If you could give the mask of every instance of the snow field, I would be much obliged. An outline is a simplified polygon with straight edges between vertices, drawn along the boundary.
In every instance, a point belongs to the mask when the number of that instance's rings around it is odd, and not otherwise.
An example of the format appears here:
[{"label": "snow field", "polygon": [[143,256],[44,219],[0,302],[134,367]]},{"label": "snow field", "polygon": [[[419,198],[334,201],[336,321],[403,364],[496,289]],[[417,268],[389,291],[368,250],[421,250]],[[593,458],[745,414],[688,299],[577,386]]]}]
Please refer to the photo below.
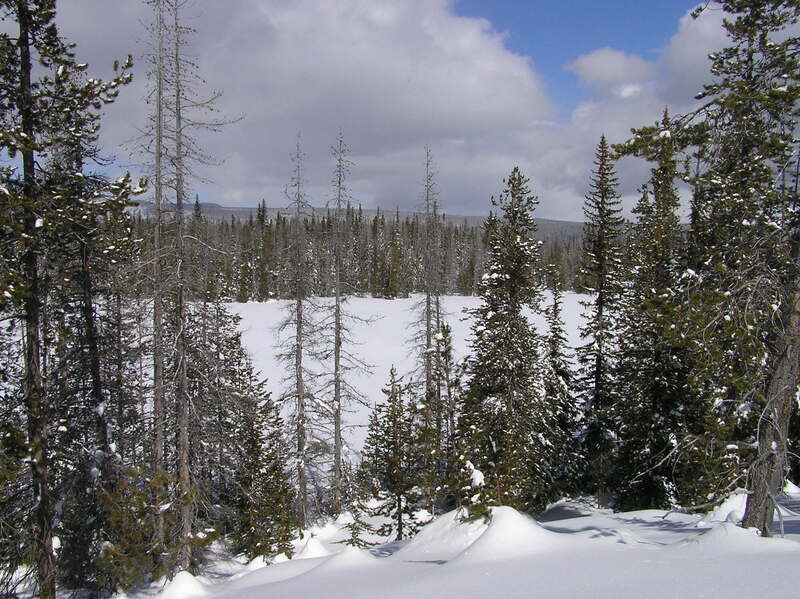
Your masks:
[{"label": "snow field", "polygon": [[312,530],[296,543],[299,552],[291,559],[268,565],[261,560],[242,567],[241,574],[227,581],[210,583],[183,573],[165,587],[160,598],[173,599],[211,598],[218,599],[296,599],[300,597],[333,599],[378,597],[396,599],[439,597],[565,599],[579,597],[603,599],[648,599],[753,598],[796,599],[800,594],[791,575],[800,556],[800,537],[790,535],[790,539],[759,539],[754,532],[724,521],[700,528],[698,523],[711,518],[649,510],[615,514],[567,501],[554,505],[538,522],[509,508],[494,508],[492,522],[462,522],[455,512],[443,515],[424,527],[419,534],[387,557],[379,558],[369,551],[346,547],[337,542],[345,537],[346,516]]},{"label": "snow field", "polygon": [[[350,548],[340,543],[347,535],[348,514],[310,530],[294,543],[295,557],[277,556],[270,565],[263,558],[241,566],[233,576],[220,582],[181,573],[159,593],[159,599],[251,599],[346,598],[419,599],[437,597],[478,598],[599,599],[800,599],[800,584],[792,576],[800,555],[800,515],[781,509],[788,533],[786,539],[760,539],[752,531],[736,527],[744,511],[745,494],[735,492],[709,514],[697,516],[653,510],[615,513],[574,501],[558,502],[536,520],[508,508],[495,508],[492,522],[462,522],[455,511],[438,517],[410,540],[378,546],[369,551]],[[401,375],[413,370],[415,357],[407,351],[417,297],[394,300],[350,298],[348,309],[362,317],[377,317],[370,323],[354,323],[352,335],[361,342],[354,352],[374,366],[372,375],[356,375],[351,382],[364,393],[370,404],[384,400],[381,392],[393,364]],[[283,316],[286,301],[230,305],[242,318],[243,340],[275,398],[280,396],[282,366],[276,362],[276,326]],[[443,301],[453,333],[455,358],[460,361],[468,352],[471,318],[462,311],[478,306],[478,298],[444,297]],[[578,345],[582,295],[565,294],[563,314],[570,345]],[[347,416],[347,438],[355,452],[363,445],[369,409],[356,405]],[[800,488],[788,484],[784,491],[800,502]],[[543,318],[532,316],[540,332],[544,332]]]},{"label": "snow field", "polygon": [[[415,306],[422,298],[418,294],[410,297],[391,300],[356,297],[349,298],[346,305],[348,311],[371,322],[351,322],[352,337],[359,344],[349,349],[373,367],[372,374],[351,373],[351,384],[364,394],[371,406],[385,399],[381,391],[388,379],[390,368],[394,365],[401,376],[414,370],[416,357],[408,352],[416,317]],[[282,380],[285,369],[276,358],[278,338],[276,327],[284,317],[288,300],[275,300],[261,303],[230,303],[229,308],[243,318],[240,325],[244,344],[251,356],[255,366],[267,379],[267,388],[275,399],[285,390]],[[452,329],[455,361],[460,361],[467,355],[472,318],[464,311],[479,306],[479,297],[443,296],[442,301],[446,320]],[[352,449],[357,451],[363,446],[369,414],[369,408],[356,405],[344,417],[348,426],[344,431]],[[563,299],[563,316],[570,345],[574,346],[580,343],[578,329],[582,322],[579,302],[584,296],[565,292]],[[541,333],[546,331],[545,319],[537,314],[530,317]],[[320,369],[322,365],[311,363],[311,369]],[[545,294],[545,306],[551,297]]]}]

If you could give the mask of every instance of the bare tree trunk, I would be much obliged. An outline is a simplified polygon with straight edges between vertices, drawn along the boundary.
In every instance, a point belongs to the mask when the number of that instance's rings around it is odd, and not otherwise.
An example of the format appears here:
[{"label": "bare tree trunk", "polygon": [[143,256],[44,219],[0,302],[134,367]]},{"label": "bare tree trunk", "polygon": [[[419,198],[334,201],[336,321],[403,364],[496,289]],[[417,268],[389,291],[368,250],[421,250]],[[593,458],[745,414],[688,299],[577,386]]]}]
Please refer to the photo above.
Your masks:
[{"label": "bare tree trunk", "polygon": [[[30,452],[30,463],[34,495],[35,555],[39,599],[55,599],[55,575],[52,536],[52,510],[49,486],[48,418],[41,367],[41,317],[39,268],[37,251],[32,243],[25,247],[22,257],[23,271],[27,289],[23,305],[25,336],[25,350],[23,390],[28,426],[28,440]],[[20,0],[17,4],[19,35],[17,43],[20,54],[20,84],[18,104],[22,130],[31,144],[35,141],[32,99],[30,39],[30,14],[27,2]],[[22,153],[23,181],[24,195],[27,202],[34,203],[36,199],[35,164],[33,149],[24,149]],[[24,230],[29,241],[36,239],[36,213],[31,209],[25,217]]]},{"label": "bare tree trunk", "polygon": [[[114,285],[116,288],[114,294],[114,315],[117,325],[115,340],[115,381],[118,394],[123,387],[124,383],[124,362],[122,332],[123,321],[122,296],[119,290],[119,283],[115,281]],[[117,401],[117,427],[116,425],[117,434],[114,441],[116,445],[116,453],[123,459],[127,458],[126,453],[127,449],[125,435],[122,433],[127,429],[126,414],[126,407],[122,401]]]},{"label": "bare tree trunk", "polygon": [[434,333],[433,328],[434,315],[433,311],[434,291],[436,283],[435,258],[436,251],[434,230],[437,225],[435,214],[435,195],[433,187],[433,180],[432,155],[430,149],[426,146],[424,193],[426,216],[427,231],[425,263],[425,352],[424,359],[425,397],[429,405],[433,398],[433,337]]},{"label": "bare tree trunk", "polygon": [[295,170],[293,180],[294,194],[291,198],[294,207],[293,252],[293,266],[295,313],[295,334],[294,353],[295,385],[294,392],[296,415],[295,429],[296,439],[298,491],[297,504],[297,518],[300,529],[304,529],[308,523],[308,506],[307,449],[307,433],[306,392],[304,376],[305,313],[304,306],[308,294],[305,258],[306,244],[303,214],[305,203],[302,186],[302,162],[303,156],[300,146],[299,134],[294,158]]},{"label": "bare tree trunk", "polygon": [[302,530],[306,527],[308,520],[308,497],[306,463],[306,420],[305,389],[303,369],[303,299],[298,295],[295,301],[296,316],[295,347],[295,377],[296,417],[297,455],[298,497],[298,525]]},{"label": "bare tree trunk", "polygon": [[161,232],[162,226],[163,172],[162,160],[164,119],[163,114],[164,90],[164,8],[161,0],[155,0],[156,70],[155,109],[155,130],[154,199],[155,219],[153,237],[153,358],[153,425],[152,470],[157,483],[156,494],[159,500],[155,502],[155,547],[153,553],[158,561],[163,554],[165,543],[164,518],[159,503],[164,494],[163,476],[164,468],[164,443],[165,399],[163,346],[164,333],[163,322],[163,285]]},{"label": "bare tree trunk", "polygon": [[187,357],[186,326],[187,322],[185,280],[186,256],[184,244],[184,211],[185,183],[182,110],[183,104],[180,48],[181,28],[179,20],[179,8],[176,4],[173,8],[174,44],[174,68],[175,157],[176,225],[176,322],[178,327],[175,348],[177,368],[176,379],[176,396],[178,439],[178,476],[181,495],[179,522],[180,527],[178,565],[182,570],[188,570],[192,567],[190,540],[192,532],[195,508],[192,496],[191,474],[189,464],[190,453],[189,432],[189,405],[187,375]]},{"label": "bare tree trunk", "polygon": [[778,345],[766,392],[766,404],[759,423],[758,438],[758,456],[749,473],[749,491],[743,523],[744,527],[755,527],[765,536],[770,536],[776,498],[786,473],[786,464],[788,429],[800,378],[800,279],[798,279],[784,309],[782,321],[785,327],[778,341]]},{"label": "bare tree trunk", "polygon": [[345,155],[346,149],[341,131],[334,151],[337,159],[335,174],[336,203],[334,215],[334,346],[334,404],[333,409],[334,431],[334,471],[333,512],[337,514],[341,512],[344,487],[342,460],[343,443],[342,434],[342,365],[341,361],[342,343],[342,286],[341,282],[342,274],[342,244],[341,217],[345,192],[345,178],[347,170]]},{"label": "bare tree trunk", "polygon": [[337,514],[341,512],[344,483],[343,479],[342,456],[343,445],[342,432],[342,388],[341,358],[342,338],[341,305],[341,294],[339,272],[340,259],[337,257],[335,288],[334,327],[334,480],[333,511]]}]

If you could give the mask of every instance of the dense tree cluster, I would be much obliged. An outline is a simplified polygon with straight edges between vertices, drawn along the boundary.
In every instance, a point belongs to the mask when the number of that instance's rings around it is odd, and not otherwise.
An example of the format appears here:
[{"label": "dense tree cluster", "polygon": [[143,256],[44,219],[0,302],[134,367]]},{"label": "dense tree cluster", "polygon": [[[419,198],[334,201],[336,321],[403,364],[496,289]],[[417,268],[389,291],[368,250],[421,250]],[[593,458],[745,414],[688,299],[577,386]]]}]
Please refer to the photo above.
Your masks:
[{"label": "dense tree cluster", "polygon": [[[476,295],[483,271],[486,249],[486,235],[481,226],[440,213],[433,224],[424,212],[409,214],[380,211],[371,215],[346,198],[339,213],[333,208],[308,208],[301,217],[308,240],[310,285],[315,296],[335,296],[335,245],[339,243],[342,278],[339,285],[349,293],[390,299],[425,292],[427,254],[434,249],[430,246],[435,239],[440,293],[446,295]],[[203,213],[203,205],[197,202],[195,211],[203,214],[201,230],[210,246],[226,250],[209,254],[202,276],[218,282],[223,295],[231,301],[244,302],[291,298],[291,288],[287,274],[291,267],[291,244],[294,213],[284,200],[276,210],[262,202],[249,217],[216,218]],[[581,249],[581,237],[555,231],[536,238],[544,242],[543,254],[548,262],[557,265],[563,287],[574,290]],[[137,237],[152,238],[152,213],[144,205],[130,209]],[[332,234],[339,222],[338,237]],[[164,210],[173,213],[174,205]]]}]

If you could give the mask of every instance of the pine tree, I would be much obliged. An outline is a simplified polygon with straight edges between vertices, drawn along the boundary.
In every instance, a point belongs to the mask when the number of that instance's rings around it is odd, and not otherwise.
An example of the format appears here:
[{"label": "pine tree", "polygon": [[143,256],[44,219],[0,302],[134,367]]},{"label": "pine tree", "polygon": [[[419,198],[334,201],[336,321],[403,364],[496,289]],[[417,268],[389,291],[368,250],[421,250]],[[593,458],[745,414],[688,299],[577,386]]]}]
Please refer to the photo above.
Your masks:
[{"label": "pine tree", "polygon": [[[56,577],[53,548],[54,505],[52,491],[51,449],[48,445],[48,430],[54,417],[45,394],[43,370],[43,305],[46,292],[42,258],[46,250],[47,240],[67,231],[75,219],[85,215],[79,206],[63,216],[59,209],[71,202],[84,201],[89,213],[93,212],[92,197],[71,196],[84,173],[75,171],[56,176],[42,168],[47,158],[64,149],[92,143],[98,135],[98,113],[104,102],[112,102],[123,84],[129,81],[129,61],[111,82],[81,78],[86,66],[75,61],[70,46],[59,37],[55,23],[55,3],[51,0],[0,1],[3,18],[13,20],[16,36],[0,33],[0,53],[3,57],[0,73],[0,111],[3,115],[3,128],[0,134],[0,147],[12,159],[19,159],[21,169],[2,167],[0,232],[4,247],[4,269],[0,282],[5,306],[22,315],[25,338],[24,370],[21,382],[34,504],[29,509],[27,520],[32,532],[24,559],[33,564],[39,597],[54,598]],[[131,191],[129,178],[124,178],[103,191],[122,203]]]},{"label": "pine tree", "polygon": [[349,150],[341,131],[331,152],[335,163],[333,178],[333,202],[332,226],[327,236],[332,245],[333,263],[333,301],[326,310],[320,324],[323,337],[321,354],[326,358],[333,358],[333,366],[320,387],[320,395],[331,397],[322,410],[329,410],[324,419],[333,421],[333,462],[331,502],[331,513],[338,514],[342,511],[344,498],[349,494],[347,487],[349,483],[346,479],[345,446],[343,413],[354,404],[366,405],[366,398],[351,384],[351,376],[355,373],[370,373],[370,367],[351,350],[353,345],[352,322],[368,323],[368,319],[358,317],[347,309],[347,300],[352,290],[346,279],[345,261],[346,253],[345,208],[350,196],[347,180],[353,163],[348,157]]},{"label": "pine tree", "polygon": [[596,150],[595,167],[584,206],[585,222],[583,244],[583,265],[581,271],[581,289],[592,295],[591,300],[583,302],[585,323],[580,332],[586,342],[577,352],[579,366],[578,389],[585,407],[586,429],[584,435],[584,449],[588,462],[588,489],[596,494],[601,503],[607,501],[608,486],[607,475],[612,464],[615,447],[614,411],[616,400],[613,374],[617,351],[618,306],[621,290],[621,246],[623,227],[619,195],[616,189],[617,182],[610,149],[603,135]]},{"label": "pine tree", "polygon": [[[800,333],[800,277],[797,266],[800,253],[800,227],[797,220],[797,190],[792,174],[797,165],[795,131],[799,93],[797,52],[800,38],[787,34],[798,19],[795,1],[733,0],[721,3],[728,16],[723,25],[732,45],[710,55],[713,80],[698,96],[705,103],[682,121],[695,143],[704,145],[703,163],[695,174],[690,243],[695,267],[686,274],[690,296],[685,323],[692,340],[693,371],[691,381],[695,388],[705,389],[710,409],[706,439],[715,446],[739,445],[738,467],[728,471],[727,484],[744,478],[750,491],[744,522],[769,535],[775,496],[784,475],[787,433],[800,373],[796,355]],[[755,440],[758,448],[756,456],[750,453]]]},{"label": "pine tree", "polygon": [[687,385],[687,358],[675,331],[680,298],[679,271],[682,243],[677,213],[679,202],[675,181],[678,175],[671,120],[666,110],[662,120],[654,126],[638,129],[633,141],[621,147],[624,152],[639,155],[655,163],[649,186],[643,187],[641,197],[634,211],[638,218],[630,232],[625,268],[627,272],[624,296],[621,303],[620,352],[615,374],[620,391],[618,424],[619,451],[615,476],[616,505],[622,509],[668,507],[688,497],[681,497],[680,468],[676,465],[681,439],[697,432],[702,423],[696,421],[700,411],[693,408],[693,397]]},{"label": "pine tree", "polygon": [[294,497],[285,468],[283,457],[286,453],[283,425],[277,407],[263,391],[263,385],[251,383],[253,396],[246,398],[237,414],[237,435],[239,439],[239,460],[236,471],[237,487],[237,515],[233,523],[234,529],[231,535],[236,551],[243,553],[250,559],[260,556],[268,557],[281,553],[291,556],[291,543],[295,527],[293,519]]},{"label": "pine tree", "polygon": [[487,222],[489,245],[485,273],[480,288],[481,306],[474,311],[473,335],[474,339],[473,354],[468,358],[466,389],[459,426],[461,445],[459,452],[484,478],[471,508],[484,515],[488,505],[509,505],[516,508],[534,510],[544,507],[552,492],[551,480],[556,450],[552,443],[555,421],[544,395],[540,340],[522,310],[538,310],[541,298],[539,278],[539,244],[534,239],[535,225],[531,213],[537,201],[530,193],[527,179],[516,167],[506,181],[506,189],[494,203],[502,212],[501,218],[491,217]]},{"label": "pine tree", "polygon": [[375,497],[381,502],[373,514],[386,517],[388,521],[378,529],[378,534],[387,537],[394,536],[395,540],[401,540],[415,534],[418,524],[414,515],[418,498],[415,489],[417,454],[413,444],[413,421],[406,398],[409,388],[392,366],[389,383],[383,391],[386,396],[386,402],[376,406],[370,416],[369,430],[364,449],[365,468]]},{"label": "pine tree", "polygon": [[292,159],[294,166],[290,182],[285,192],[293,214],[291,225],[291,239],[287,248],[289,255],[287,260],[292,301],[287,305],[287,317],[280,323],[279,332],[287,331],[291,336],[286,341],[278,358],[291,367],[291,373],[287,378],[287,388],[282,400],[292,402],[289,426],[293,429],[296,495],[295,521],[302,531],[311,520],[311,499],[308,487],[309,469],[312,465],[309,444],[312,432],[309,420],[313,393],[308,382],[313,376],[308,367],[309,354],[318,344],[317,325],[314,321],[315,306],[311,301],[313,281],[306,227],[303,219],[310,209],[306,196],[303,168],[305,155],[301,152],[299,135]]},{"label": "pine tree", "polygon": [[543,376],[545,397],[549,408],[554,413],[556,424],[553,444],[558,450],[560,457],[554,471],[554,480],[558,495],[563,496],[575,493],[579,487],[579,478],[584,466],[584,457],[581,452],[577,437],[580,425],[580,413],[575,402],[574,381],[572,366],[562,314],[563,295],[560,272],[556,266],[551,264],[547,268],[546,274],[551,300],[545,311],[547,330],[544,344],[545,371]]}]

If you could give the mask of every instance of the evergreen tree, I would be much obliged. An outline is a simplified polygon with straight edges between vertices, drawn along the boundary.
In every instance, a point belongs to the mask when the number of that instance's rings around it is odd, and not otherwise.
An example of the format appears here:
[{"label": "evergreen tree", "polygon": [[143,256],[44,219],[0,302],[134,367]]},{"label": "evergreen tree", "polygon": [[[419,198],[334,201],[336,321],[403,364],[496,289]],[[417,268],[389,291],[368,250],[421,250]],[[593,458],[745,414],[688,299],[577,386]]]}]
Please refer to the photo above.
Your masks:
[{"label": "evergreen tree", "polygon": [[548,285],[552,298],[545,311],[547,331],[544,343],[545,370],[543,375],[545,396],[549,409],[553,411],[557,425],[553,442],[560,455],[554,473],[554,477],[558,495],[563,496],[575,493],[579,487],[579,479],[585,465],[577,437],[580,425],[580,413],[575,402],[574,377],[564,324],[562,317],[562,306],[563,302],[560,271],[553,265],[548,265],[546,274]]},{"label": "evergreen tree", "polygon": [[552,492],[552,477],[557,449],[552,443],[556,423],[544,392],[540,339],[523,313],[523,309],[538,310],[541,298],[539,278],[539,244],[532,238],[536,228],[531,213],[538,200],[530,194],[527,178],[515,167],[506,182],[506,189],[494,203],[502,212],[501,218],[491,217],[487,222],[489,242],[486,269],[480,288],[481,306],[474,311],[473,335],[474,339],[473,354],[468,358],[466,389],[459,425],[460,453],[484,477],[479,492],[469,500],[474,514],[485,515],[488,505],[504,505],[531,510],[544,508]]},{"label": "evergreen tree", "polygon": [[396,541],[414,535],[419,524],[414,517],[418,498],[415,487],[417,464],[417,452],[413,442],[413,420],[406,398],[409,388],[391,367],[389,384],[383,391],[386,396],[385,403],[376,405],[370,416],[369,429],[364,449],[365,468],[375,497],[381,502],[374,510],[374,514],[388,518],[388,522],[379,528],[378,534],[387,537],[394,536]]},{"label": "evergreen tree", "polygon": [[[800,365],[796,358],[800,336],[800,276],[797,269],[800,250],[796,184],[791,174],[797,166],[795,132],[799,94],[797,53],[800,39],[790,33],[798,18],[796,1],[733,0],[720,3],[727,14],[723,25],[732,45],[710,55],[713,80],[697,97],[705,101],[699,110],[683,118],[687,133],[704,146],[703,163],[695,174],[690,243],[696,267],[687,272],[688,301],[685,325],[690,333],[693,362],[692,386],[705,390],[710,409],[706,439],[723,456],[728,445],[738,445],[737,467],[728,469],[726,486],[744,478],[750,491],[744,522],[769,535],[775,496],[784,475],[787,432],[800,375]],[[754,442],[758,448],[755,456],[751,453]]]},{"label": "evergreen tree", "polygon": [[261,385],[251,383],[254,396],[246,398],[237,415],[237,435],[240,455],[236,470],[237,490],[237,512],[231,536],[237,552],[243,553],[250,559],[260,556],[268,557],[281,553],[291,556],[291,543],[295,527],[293,519],[294,500],[293,493],[285,468],[283,457],[286,453],[283,426],[277,407],[264,392]]},{"label": "evergreen tree", "polygon": [[[5,166],[0,170],[0,213],[0,238],[4,247],[2,275],[0,279],[4,307],[20,315],[25,338],[21,387],[31,482],[32,503],[22,514],[30,534],[23,544],[24,550],[15,555],[34,565],[38,596],[48,599],[54,598],[56,577],[52,526],[55,521],[52,468],[48,432],[56,415],[48,404],[44,379],[43,359],[46,349],[42,333],[45,327],[43,306],[47,289],[43,258],[49,241],[70,233],[76,223],[95,214],[95,199],[107,194],[109,202],[123,204],[132,190],[128,177],[90,193],[80,183],[83,174],[79,168],[61,174],[44,166],[48,159],[65,150],[89,146],[97,139],[99,125],[99,111],[103,103],[113,101],[122,85],[128,82],[130,62],[109,82],[82,77],[86,65],[76,62],[70,46],[59,37],[55,23],[55,2],[51,0],[0,1],[1,19],[13,21],[14,36],[7,32],[0,34],[0,112],[3,116],[0,134],[0,148],[13,160],[19,160],[20,168]],[[19,561],[2,566],[4,571],[14,572]]]},{"label": "evergreen tree", "polygon": [[607,475],[612,465],[615,448],[614,410],[616,402],[616,386],[613,375],[617,352],[618,311],[622,280],[621,247],[623,224],[619,195],[616,189],[617,182],[610,149],[603,135],[596,150],[595,167],[584,205],[585,222],[583,244],[583,265],[580,273],[582,290],[592,295],[591,300],[583,302],[585,323],[581,330],[581,337],[588,341],[576,351],[579,365],[578,389],[585,409],[586,429],[584,435],[584,449],[588,462],[587,481],[589,491],[595,492],[602,503],[607,500],[608,486]]},{"label": "evergreen tree", "polygon": [[687,434],[696,434],[702,426],[700,409],[693,409],[693,397],[687,385],[687,359],[675,332],[680,297],[679,270],[682,242],[677,213],[679,202],[675,181],[677,177],[677,162],[669,115],[666,111],[660,123],[637,130],[634,140],[622,148],[627,153],[634,153],[655,163],[649,187],[645,186],[634,212],[638,218],[630,233],[625,268],[627,272],[624,297],[621,303],[620,350],[616,376],[619,387],[619,451],[615,477],[616,505],[622,509],[669,507],[688,497],[681,497],[681,485],[675,486],[675,474],[679,480],[682,474],[676,464],[680,440]]}]

